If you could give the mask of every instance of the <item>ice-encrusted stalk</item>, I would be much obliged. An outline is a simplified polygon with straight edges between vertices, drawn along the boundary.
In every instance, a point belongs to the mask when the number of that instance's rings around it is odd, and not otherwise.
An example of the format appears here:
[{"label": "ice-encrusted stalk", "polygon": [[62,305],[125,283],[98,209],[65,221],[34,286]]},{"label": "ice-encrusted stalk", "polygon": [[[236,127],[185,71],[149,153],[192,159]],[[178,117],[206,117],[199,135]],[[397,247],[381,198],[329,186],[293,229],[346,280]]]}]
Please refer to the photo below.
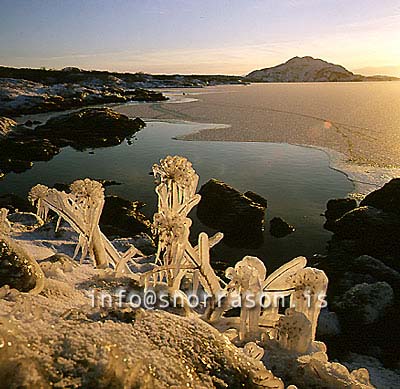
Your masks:
[{"label": "ice-encrusted stalk", "polygon": [[69,223],[74,230],[79,234],[79,242],[75,251],[74,258],[81,249],[81,259],[89,254],[99,268],[106,268],[109,264],[98,224],[104,204],[104,190],[101,184],[94,180],[87,179],[75,181],[70,187],[72,193],[67,193],[49,188],[43,185],[37,185],[30,190],[30,198],[33,202],[37,202],[38,215],[43,218],[47,218],[48,210],[52,210]]},{"label": "ice-encrusted stalk", "polygon": [[[119,266],[119,271],[128,271],[127,262],[137,254],[142,255],[141,252],[134,247],[121,256],[111,243],[100,230],[99,223],[105,200],[104,197],[104,189],[99,182],[87,178],[83,180],[78,180],[72,183],[70,187],[71,192],[67,193],[41,185],[37,185],[31,189],[29,197],[37,206],[37,213],[42,219],[46,219],[49,210],[56,212],[58,216],[68,222],[71,227],[78,233],[79,237],[78,243],[74,256],[75,258],[81,250],[81,257],[82,259],[89,255],[94,261],[98,268],[107,268],[110,264],[115,268],[122,260],[123,264]],[[139,276],[131,274],[132,277],[139,280]]]},{"label": "ice-encrusted stalk", "polygon": [[158,196],[158,211],[154,216],[154,230],[158,237],[158,247],[155,261],[168,269],[163,280],[168,284],[173,292],[179,290],[181,281],[189,270],[193,273],[194,290],[197,288],[197,279],[201,284],[205,291],[213,295],[221,290],[220,282],[210,264],[209,251],[211,246],[222,238],[222,234],[217,234],[210,243],[208,236],[204,233],[200,234],[197,248],[193,248],[189,241],[190,228],[192,223],[188,216],[193,207],[199,203],[201,197],[196,192],[199,178],[191,164],[186,158],[179,156],[168,156],[153,167],[154,176],[159,178],[160,182],[156,189]]}]

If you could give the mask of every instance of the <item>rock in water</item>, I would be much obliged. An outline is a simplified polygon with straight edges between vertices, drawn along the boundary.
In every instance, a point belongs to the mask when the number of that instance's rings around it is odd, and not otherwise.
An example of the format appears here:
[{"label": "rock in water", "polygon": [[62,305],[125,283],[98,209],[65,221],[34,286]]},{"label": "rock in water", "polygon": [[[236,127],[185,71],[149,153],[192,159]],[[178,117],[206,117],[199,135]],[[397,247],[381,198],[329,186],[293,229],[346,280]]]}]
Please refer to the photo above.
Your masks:
[{"label": "rock in water", "polygon": [[279,217],[274,217],[270,222],[270,234],[275,237],[278,238],[284,237],[290,234],[295,231],[295,228]]},{"label": "rock in water", "polygon": [[43,287],[44,275],[36,261],[27,254],[23,249],[10,239],[1,236],[0,241],[0,287],[7,285],[22,292],[28,292],[30,291],[39,293]]},{"label": "rock in water", "polygon": [[87,148],[91,148],[118,145],[126,138],[131,136],[146,125],[140,118],[132,119],[109,108],[90,108],[51,118],[43,125],[36,128],[35,133],[39,136],[49,139],[55,144],[62,146],[70,145],[79,150],[83,150]]},{"label": "rock in water", "polygon": [[130,201],[117,196],[105,196],[105,203],[100,220],[100,226],[102,231],[109,237],[132,237],[140,233],[150,233],[151,222],[138,210],[143,206],[143,203]]},{"label": "rock in water", "polygon": [[16,173],[19,173],[29,169],[33,166],[32,161],[47,161],[51,159],[60,152],[59,147],[53,144],[46,139],[37,139],[20,137],[18,138],[7,138],[0,141],[0,170],[4,173],[8,173],[12,171]]},{"label": "rock in water", "polygon": [[400,214],[400,178],[396,178],[388,182],[381,188],[369,194],[364,198],[360,204],[360,206],[369,206],[389,212]]},{"label": "rock in water", "polygon": [[355,199],[346,198],[342,199],[332,199],[328,201],[327,205],[327,209],[323,215],[327,218],[325,225],[324,223],[324,228],[331,231],[333,222],[341,217],[346,213],[356,208],[357,207],[357,203]]},{"label": "rock in water", "polygon": [[265,211],[266,207],[244,195],[232,187],[225,183],[212,178],[200,188],[199,194],[203,197],[197,207],[197,215],[201,222],[209,227],[217,229],[225,234],[224,242],[229,245],[239,247],[256,247],[263,243],[263,231]]},{"label": "rock in water", "polygon": [[252,191],[247,191],[244,193],[244,197],[245,196],[254,202],[265,208],[267,208],[268,204],[267,201],[268,200],[263,197]]}]

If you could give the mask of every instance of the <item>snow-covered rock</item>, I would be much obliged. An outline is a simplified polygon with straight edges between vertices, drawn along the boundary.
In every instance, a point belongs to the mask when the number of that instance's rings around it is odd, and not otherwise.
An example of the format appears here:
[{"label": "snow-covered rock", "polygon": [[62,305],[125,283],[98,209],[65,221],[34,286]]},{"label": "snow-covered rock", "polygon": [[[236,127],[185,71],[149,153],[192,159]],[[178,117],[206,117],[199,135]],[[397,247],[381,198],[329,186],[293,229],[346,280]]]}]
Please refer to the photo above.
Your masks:
[{"label": "snow-covered rock", "polygon": [[380,361],[373,357],[351,353],[348,359],[344,364],[347,368],[352,369],[367,368],[369,372],[371,383],[378,389],[395,389],[399,387],[400,379],[400,370],[395,370],[389,369],[384,367]]},{"label": "snow-covered rock", "polygon": [[375,282],[377,283],[370,284],[364,283],[356,285],[343,294],[342,296],[335,301],[334,306],[335,311],[351,319],[352,318],[357,321],[360,325],[370,324],[375,322],[382,317],[388,307],[392,305],[394,301],[394,293],[392,288],[387,282]]}]

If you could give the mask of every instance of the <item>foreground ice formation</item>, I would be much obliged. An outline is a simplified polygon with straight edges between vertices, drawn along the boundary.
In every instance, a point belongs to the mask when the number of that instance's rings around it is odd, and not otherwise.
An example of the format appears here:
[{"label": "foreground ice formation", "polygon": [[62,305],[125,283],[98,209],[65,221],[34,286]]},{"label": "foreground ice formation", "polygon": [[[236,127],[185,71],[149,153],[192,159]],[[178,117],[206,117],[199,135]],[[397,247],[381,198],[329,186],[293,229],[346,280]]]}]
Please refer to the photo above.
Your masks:
[{"label": "foreground ice formation", "polygon": [[[200,195],[196,193],[199,178],[189,161],[181,156],[168,156],[152,169],[157,180],[158,210],[154,216],[153,229],[158,239],[158,248],[155,256],[145,256],[133,245],[122,254],[100,230],[99,221],[104,203],[104,191],[100,183],[89,179],[74,181],[68,193],[38,185],[31,189],[30,198],[36,203],[40,217],[46,221],[51,210],[67,222],[78,236],[75,255],[81,250],[81,267],[61,256],[37,255],[45,275],[42,292],[37,296],[2,288],[0,304],[0,338],[7,346],[0,362],[3,372],[8,362],[26,364],[32,373],[27,376],[19,372],[20,385],[39,385],[41,381],[64,386],[89,386],[96,382],[101,388],[117,382],[117,387],[167,387],[172,385],[194,387],[249,387],[284,388],[284,382],[310,388],[372,388],[367,369],[359,369],[351,372],[343,365],[329,362],[324,344],[315,340],[317,322],[327,289],[328,279],[323,271],[308,267],[305,257],[297,257],[270,274],[259,258],[247,256],[226,271],[226,282],[216,275],[210,263],[210,249],[221,241],[223,234],[218,233],[211,237],[204,233],[200,234],[195,245],[189,240],[191,221],[187,214],[200,202]],[[162,307],[159,300],[149,309],[132,305],[127,297],[128,292],[142,296],[146,293],[165,294],[167,305]],[[0,213],[2,229],[13,229],[7,222],[7,212]],[[107,306],[102,299],[101,291],[108,293],[112,302]],[[87,264],[87,257],[93,259],[96,269]],[[113,300],[116,296],[126,296],[116,304]],[[197,304],[193,304],[194,297],[199,299]]]}]

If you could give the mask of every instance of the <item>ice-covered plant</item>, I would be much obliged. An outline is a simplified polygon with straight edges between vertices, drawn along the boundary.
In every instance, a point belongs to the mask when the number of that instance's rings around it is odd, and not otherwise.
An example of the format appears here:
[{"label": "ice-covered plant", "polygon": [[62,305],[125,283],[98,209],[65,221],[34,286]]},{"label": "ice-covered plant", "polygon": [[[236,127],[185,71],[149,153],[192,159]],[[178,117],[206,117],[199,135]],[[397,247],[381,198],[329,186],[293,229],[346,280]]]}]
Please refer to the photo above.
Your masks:
[{"label": "ice-covered plant", "polygon": [[0,234],[4,234],[6,235],[10,233],[11,231],[11,225],[7,218],[9,210],[5,208],[1,208],[0,211]]},{"label": "ice-covered plant", "polygon": [[322,304],[325,298],[328,284],[328,279],[325,273],[321,270],[313,268],[304,268],[291,275],[288,281],[292,283],[294,291],[291,295],[291,306],[295,307],[296,311],[303,313],[311,323],[311,335],[313,341],[315,337],[318,319]]},{"label": "ice-covered plant", "polygon": [[255,361],[256,369],[256,373],[252,376],[252,380],[258,387],[280,389],[284,389],[284,385],[281,379],[277,377],[275,377],[271,371],[267,370],[261,360],[264,354],[264,349],[253,342],[250,342],[244,345],[243,351],[247,356],[251,358]]},{"label": "ice-covered plant", "polygon": [[303,354],[309,350],[312,341],[311,332],[311,323],[303,313],[297,311],[293,308],[288,308],[285,313],[285,314],[280,317],[277,327],[278,329],[276,338],[278,341],[281,347],[292,352]]},{"label": "ice-covered plant", "polygon": [[261,309],[261,296],[263,289],[263,282],[267,273],[264,265],[257,257],[246,256],[233,267],[226,270],[226,276],[231,280],[227,287],[229,293],[235,291],[239,294],[241,302],[240,321],[239,336],[241,340],[250,337],[256,337],[258,334]]},{"label": "ice-covered plant", "polygon": [[204,232],[199,235],[197,247],[193,247],[189,241],[190,229],[192,222],[188,215],[195,205],[199,203],[201,197],[196,192],[199,178],[191,164],[186,158],[178,156],[168,156],[160,161],[160,165],[154,164],[153,169],[154,175],[160,181],[156,189],[158,196],[158,210],[154,217],[153,228],[158,237],[158,247],[156,257],[156,263],[160,265],[152,271],[143,275],[146,284],[160,282],[165,282],[170,287],[172,292],[178,291],[183,277],[189,272],[191,273],[193,289],[196,290],[199,282],[206,292],[214,296],[221,290],[220,281],[211,267],[209,253],[210,248],[221,240],[223,236],[220,232],[210,239]]},{"label": "ice-covered plant", "polygon": [[79,235],[79,240],[74,255],[74,259],[81,249],[81,258],[85,258],[88,254],[93,260],[98,268],[107,268],[110,264],[115,267],[122,261],[126,263],[129,258],[140,252],[134,247],[122,256],[118,252],[100,230],[99,222],[104,203],[104,189],[99,182],[87,178],[83,180],[78,180],[72,183],[70,187],[70,194],[50,188],[39,184],[32,188],[29,195],[31,201],[37,205],[37,213],[44,221],[47,217],[49,210],[56,212],[59,217],[58,226],[61,219],[67,221],[70,225]]}]

